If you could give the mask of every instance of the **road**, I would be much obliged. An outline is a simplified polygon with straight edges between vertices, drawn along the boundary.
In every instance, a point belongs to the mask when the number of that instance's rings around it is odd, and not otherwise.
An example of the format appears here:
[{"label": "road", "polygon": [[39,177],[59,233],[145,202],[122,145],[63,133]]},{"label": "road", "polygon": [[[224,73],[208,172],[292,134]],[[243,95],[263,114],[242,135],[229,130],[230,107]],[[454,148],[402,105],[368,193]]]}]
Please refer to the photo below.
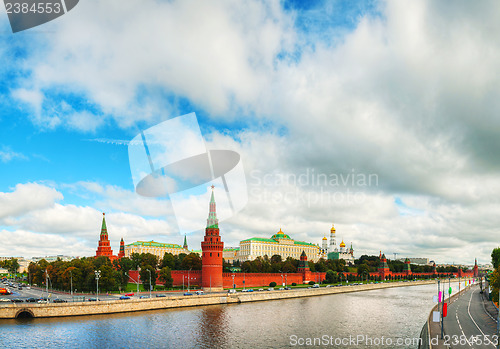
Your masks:
[{"label": "road", "polygon": [[444,325],[445,339],[451,348],[473,348],[477,349],[486,348],[490,349],[495,348],[498,338],[496,335],[496,320],[485,310],[478,285],[470,288],[449,305],[448,314],[444,321]]}]

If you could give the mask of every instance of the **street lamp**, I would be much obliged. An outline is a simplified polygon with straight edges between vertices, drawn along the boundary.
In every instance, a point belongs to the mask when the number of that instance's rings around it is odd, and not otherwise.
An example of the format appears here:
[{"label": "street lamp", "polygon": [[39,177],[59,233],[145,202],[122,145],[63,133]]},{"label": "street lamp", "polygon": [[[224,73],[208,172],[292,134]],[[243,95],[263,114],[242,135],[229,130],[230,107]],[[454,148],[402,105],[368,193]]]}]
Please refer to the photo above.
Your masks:
[{"label": "street lamp", "polygon": [[70,278],[71,276],[70,281],[71,295],[73,298],[73,294],[72,279],[72,270],[70,270]]},{"label": "street lamp", "polygon": [[232,276],[233,284],[233,289],[235,289],[235,285],[234,280],[235,276],[233,272]]},{"label": "street lamp", "polygon": [[146,270],[149,272],[149,298],[151,298],[151,291],[152,287],[151,280],[151,270],[149,269]]},{"label": "street lamp", "polygon": [[100,275],[101,275],[101,271],[99,270],[100,271],[95,271],[95,276],[97,283],[97,290],[96,297],[97,301],[99,301],[98,297],[99,291],[99,287],[98,287]]}]

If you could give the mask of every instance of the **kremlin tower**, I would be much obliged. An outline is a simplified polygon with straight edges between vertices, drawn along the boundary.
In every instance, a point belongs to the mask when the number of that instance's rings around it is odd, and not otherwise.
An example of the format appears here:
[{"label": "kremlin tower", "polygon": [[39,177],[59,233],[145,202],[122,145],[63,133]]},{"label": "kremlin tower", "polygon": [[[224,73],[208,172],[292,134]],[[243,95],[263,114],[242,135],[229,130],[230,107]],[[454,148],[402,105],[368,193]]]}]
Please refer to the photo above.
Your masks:
[{"label": "kremlin tower", "polygon": [[120,251],[118,255],[118,259],[125,257],[124,245],[124,241],[122,237],[120,243]]},{"label": "kremlin tower", "polygon": [[103,213],[102,225],[101,229],[100,238],[98,245],[98,248],[96,252],[96,257],[103,256],[109,257],[111,259],[114,257],[113,252],[110,246],[110,242],[108,238],[108,236],[105,218],[105,213]]},{"label": "kremlin tower", "polygon": [[216,291],[223,290],[223,243],[219,235],[218,220],[216,214],[216,205],[213,191],[214,187],[212,184],[212,192],[209,207],[209,215],[207,221],[207,225],[204,239],[201,243],[202,255],[202,286],[205,290],[210,289]]},{"label": "kremlin tower", "polygon": [[336,236],[335,238],[336,231],[333,224],[332,223],[332,227],[330,233],[330,247],[328,250],[328,252],[337,252],[338,250],[337,251],[336,240]]},{"label": "kremlin tower", "polygon": [[125,256],[124,246],[124,242],[122,237],[120,244],[120,251],[118,257],[114,255],[110,245],[105,218],[105,213],[103,213],[103,217],[100,236],[100,239],[98,243],[98,247],[96,251],[96,258],[101,256],[108,257],[112,261],[118,258],[121,258]]}]

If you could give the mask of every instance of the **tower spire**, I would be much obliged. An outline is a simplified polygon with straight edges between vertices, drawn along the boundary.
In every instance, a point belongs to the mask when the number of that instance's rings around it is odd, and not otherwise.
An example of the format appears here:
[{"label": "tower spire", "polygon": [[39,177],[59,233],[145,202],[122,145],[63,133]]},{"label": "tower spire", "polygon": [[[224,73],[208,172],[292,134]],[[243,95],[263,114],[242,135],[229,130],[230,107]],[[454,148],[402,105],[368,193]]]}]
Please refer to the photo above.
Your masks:
[{"label": "tower spire", "polygon": [[218,220],[216,214],[216,205],[214,197],[214,187],[213,185],[211,186],[212,190],[211,197],[209,207],[209,215],[207,221],[207,228],[218,228]]},{"label": "tower spire", "polygon": [[107,235],[107,230],[105,218],[105,213],[103,213],[102,225],[101,230],[101,235]]},{"label": "tower spire", "polygon": [[187,250],[188,248],[187,241],[187,237],[185,233],[183,248]]}]

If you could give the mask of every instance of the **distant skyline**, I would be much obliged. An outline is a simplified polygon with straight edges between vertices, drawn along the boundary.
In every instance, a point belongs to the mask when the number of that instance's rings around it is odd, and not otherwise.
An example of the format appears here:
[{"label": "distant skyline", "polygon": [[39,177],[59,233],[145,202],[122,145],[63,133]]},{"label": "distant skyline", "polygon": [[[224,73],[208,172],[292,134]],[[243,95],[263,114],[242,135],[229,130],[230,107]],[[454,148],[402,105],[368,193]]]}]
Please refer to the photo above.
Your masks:
[{"label": "distant skyline", "polygon": [[[240,155],[248,186],[248,205],[237,214],[219,224],[225,246],[238,246],[239,241],[251,237],[269,237],[281,229],[294,239],[320,244],[334,222],[338,240],[354,246],[355,256],[398,253],[398,257],[427,257],[439,263],[489,263],[492,249],[499,246],[500,174],[500,107],[500,39],[500,3],[491,0],[478,3],[435,1],[248,1],[244,2],[85,0],[65,15],[43,25],[13,35],[4,7],[0,12],[0,179],[0,256],[95,255],[102,216],[105,211],[110,241],[116,254],[122,237],[126,244],[143,239],[183,245],[169,200],[141,197],[135,193],[126,146],[140,131],[177,116],[195,112],[208,149],[233,150]],[[195,212],[208,212],[208,196],[185,205]],[[204,233],[200,230],[187,235],[190,248],[198,249]]]}]

